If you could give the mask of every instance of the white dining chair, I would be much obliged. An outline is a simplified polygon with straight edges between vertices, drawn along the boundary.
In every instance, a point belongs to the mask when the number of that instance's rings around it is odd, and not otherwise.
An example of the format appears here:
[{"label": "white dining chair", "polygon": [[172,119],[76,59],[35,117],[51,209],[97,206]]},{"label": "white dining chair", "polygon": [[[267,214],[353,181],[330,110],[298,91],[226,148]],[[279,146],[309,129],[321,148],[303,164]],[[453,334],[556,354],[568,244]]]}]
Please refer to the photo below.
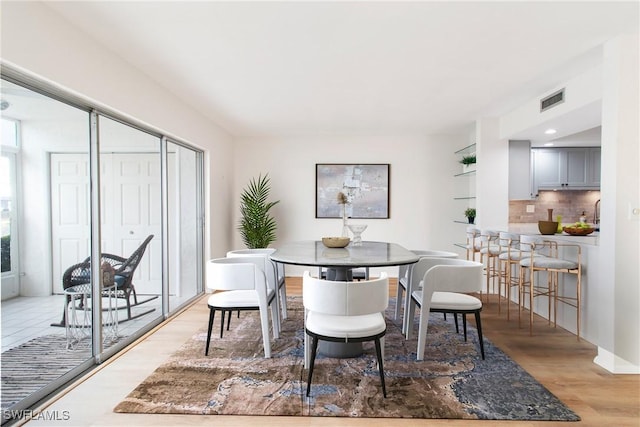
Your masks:
[{"label": "white dining chair", "polygon": [[[425,351],[430,312],[452,313],[456,319],[458,314],[462,314],[464,326],[465,340],[467,335],[466,322],[466,314],[474,313],[482,360],[485,358],[480,313],[482,309],[482,301],[469,293],[478,293],[482,291],[483,279],[483,264],[473,261],[456,259],[434,258],[421,258],[414,267],[415,275],[410,282],[411,302],[408,316],[406,338],[410,340],[413,330],[413,322],[416,307],[420,307],[420,312],[417,351],[416,356],[417,360],[423,360]],[[418,277],[424,271],[422,286],[415,290],[414,286],[419,282]]]},{"label": "white dining chair", "polygon": [[[409,287],[409,282],[411,275],[411,270],[414,264],[400,265],[399,268],[398,283],[396,291],[396,303],[394,315],[395,320],[399,319],[401,308],[403,312],[403,333],[406,333],[406,315],[410,300],[410,292],[405,292]],[[456,258],[458,258],[458,254],[453,252],[438,250],[410,250],[420,257]]]},{"label": "white dining chair", "polygon": [[275,302],[276,291],[267,287],[267,280],[263,269],[264,257],[258,256],[246,256],[242,257],[212,259],[207,262],[206,277],[207,288],[215,292],[208,299],[208,306],[210,311],[205,354],[208,355],[214,319],[216,311],[221,311],[221,323],[220,336],[222,339],[225,313],[230,317],[232,311],[259,310],[265,358],[271,358],[271,346],[269,336],[268,310],[271,306],[273,339],[279,338],[279,313]]},{"label": "white dining chair", "polygon": [[276,303],[281,314],[281,319],[286,319],[286,289],[284,277],[284,270],[281,264],[275,262],[270,259],[270,255],[274,253],[276,249],[270,248],[256,248],[252,249],[241,249],[228,251],[226,255],[228,257],[259,256],[264,257],[264,269],[268,282],[268,288],[277,289],[276,298]]},{"label": "white dining chair", "polygon": [[382,272],[379,278],[367,281],[352,282],[323,280],[313,277],[306,271],[303,276],[303,304],[305,309],[304,322],[305,327],[304,358],[308,374],[306,395],[309,396],[318,345],[318,341],[325,341],[341,343],[357,343],[373,341],[375,345],[379,372],[384,397],[387,397],[384,375],[384,337],[386,333],[386,322],[383,314],[388,305],[388,278],[386,273]]}]

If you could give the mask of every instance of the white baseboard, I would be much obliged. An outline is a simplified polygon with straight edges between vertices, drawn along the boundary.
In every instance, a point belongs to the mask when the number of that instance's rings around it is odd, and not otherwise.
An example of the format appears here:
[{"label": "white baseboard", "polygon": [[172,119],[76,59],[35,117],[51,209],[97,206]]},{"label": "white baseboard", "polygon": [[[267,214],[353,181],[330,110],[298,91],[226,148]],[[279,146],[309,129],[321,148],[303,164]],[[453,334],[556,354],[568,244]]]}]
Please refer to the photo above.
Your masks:
[{"label": "white baseboard", "polygon": [[601,347],[598,347],[598,355],[594,358],[594,362],[608,371],[615,374],[640,374],[640,365],[635,365],[606,350]]}]

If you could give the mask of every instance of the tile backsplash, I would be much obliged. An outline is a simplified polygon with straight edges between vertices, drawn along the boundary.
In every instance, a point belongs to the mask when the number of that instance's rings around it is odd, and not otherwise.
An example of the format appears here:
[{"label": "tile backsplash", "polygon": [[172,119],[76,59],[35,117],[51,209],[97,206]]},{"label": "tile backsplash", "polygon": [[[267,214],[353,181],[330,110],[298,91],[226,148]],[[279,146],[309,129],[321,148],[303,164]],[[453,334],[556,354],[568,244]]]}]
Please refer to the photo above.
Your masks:
[{"label": "tile backsplash", "polygon": [[[548,216],[548,209],[553,209],[553,219],[555,222],[557,214],[562,216],[562,223],[571,223],[579,221],[580,216],[584,211],[588,223],[594,223],[594,217],[596,201],[600,200],[600,191],[588,190],[583,191],[575,190],[566,190],[562,191],[540,191],[538,197],[533,200],[511,200],[509,203],[509,223],[536,223],[540,220],[547,220]],[[527,206],[533,206],[534,213],[527,212]],[[597,216],[599,217],[599,206]]]}]

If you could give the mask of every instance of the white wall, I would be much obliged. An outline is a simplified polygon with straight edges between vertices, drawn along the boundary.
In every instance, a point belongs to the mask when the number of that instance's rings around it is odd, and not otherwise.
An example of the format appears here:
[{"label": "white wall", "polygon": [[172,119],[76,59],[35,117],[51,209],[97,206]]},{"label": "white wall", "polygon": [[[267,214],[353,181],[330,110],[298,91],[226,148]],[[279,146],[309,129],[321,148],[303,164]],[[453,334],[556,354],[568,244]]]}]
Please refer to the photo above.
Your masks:
[{"label": "white wall", "polygon": [[232,163],[232,139],[229,134],[144,75],[117,56],[74,28],[43,4],[36,2],[3,2],[1,18],[2,37],[1,42],[2,59],[5,64],[70,91],[108,110],[133,118],[166,134],[188,142],[206,151],[205,162],[207,177],[206,194],[216,194],[215,200],[209,198],[207,223],[210,227],[205,250],[216,256],[223,254],[230,245],[228,226],[230,219],[227,210]]},{"label": "white wall", "polygon": [[[266,138],[242,138],[236,141],[233,205],[234,225],[239,222],[239,195],[251,178],[268,173],[271,179],[271,200],[281,200],[273,209],[278,224],[277,241],[271,246],[276,247],[283,242],[294,240],[317,240],[324,236],[340,235],[342,228],[341,219],[315,219],[315,163],[390,163],[390,219],[351,220],[369,226],[363,234],[363,239],[395,242],[411,249],[431,249],[454,250],[453,243],[464,241],[464,225],[452,223],[454,218],[462,218],[462,213],[454,212],[453,195],[453,174],[458,173],[460,167],[453,152],[466,144],[466,135],[455,136],[334,136]],[[233,241],[236,248],[244,247],[237,229],[233,231]],[[287,267],[287,275],[300,275],[304,268]],[[387,270],[391,274],[397,274],[397,268]]]},{"label": "white wall", "polygon": [[640,218],[629,214],[630,208],[640,208],[640,174],[638,170],[640,163],[640,133],[638,128],[639,106],[639,51],[638,34],[634,36],[621,37],[605,44],[604,57],[603,113],[602,134],[601,234],[600,241],[601,265],[609,268],[601,268],[600,282],[607,284],[607,291],[598,296],[601,304],[599,352],[596,362],[613,372],[627,372],[640,373],[640,271],[637,264],[640,259]]},{"label": "white wall", "polygon": [[508,198],[509,165],[508,140],[499,138],[499,120],[495,118],[483,118],[476,121],[476,145],[478,162],[476,184],[477,223],[479,228],[503,231],[508,229],[508,213],[509,209]]}]

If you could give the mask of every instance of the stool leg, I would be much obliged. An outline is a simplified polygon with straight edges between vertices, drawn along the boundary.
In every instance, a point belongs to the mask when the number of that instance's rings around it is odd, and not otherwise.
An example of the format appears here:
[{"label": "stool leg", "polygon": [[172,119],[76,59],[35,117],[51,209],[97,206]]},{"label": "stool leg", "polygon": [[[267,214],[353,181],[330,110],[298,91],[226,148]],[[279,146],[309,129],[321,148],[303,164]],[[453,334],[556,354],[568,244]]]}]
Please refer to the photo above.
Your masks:
[{"label": "stool leg", "polygon": [[577,340],[580,341],[580,334],[581,312],[581,271],[579,266],[577,274],[576,304],[577,320]]},{"label": "stool leg", "polygon": [[530,272],[529,293],[529,303],[530,303],[529,307],[530,315],[529,334],[532,335],[532,330],[534,319],[534,311],[533,307],[534,299],[533,293],[534,289],[535,271],[532,267]]}]

